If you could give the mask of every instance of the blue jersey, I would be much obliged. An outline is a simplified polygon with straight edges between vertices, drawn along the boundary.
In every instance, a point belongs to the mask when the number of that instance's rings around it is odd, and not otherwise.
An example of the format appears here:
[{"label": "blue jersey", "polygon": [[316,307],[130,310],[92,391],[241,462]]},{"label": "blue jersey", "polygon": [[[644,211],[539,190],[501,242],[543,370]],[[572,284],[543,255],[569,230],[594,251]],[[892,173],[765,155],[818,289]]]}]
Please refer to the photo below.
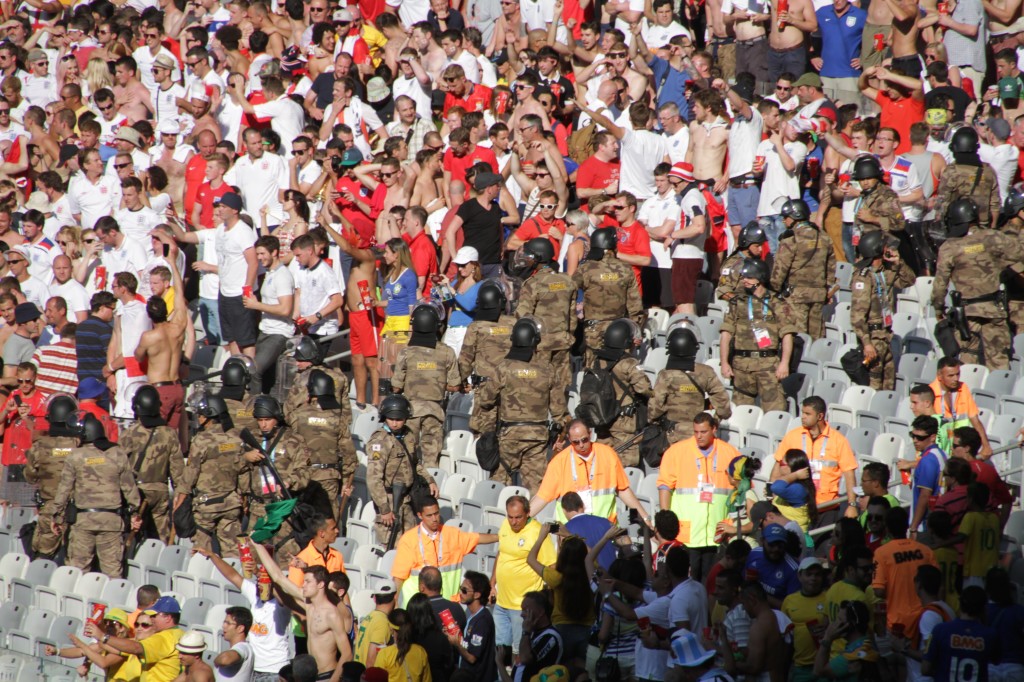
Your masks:
[{"label": "blue jersey", "polygon": [[935,682],[988,682],[988,665],[999,660],[998,653],[999,647],[998,636],[993,629],[977,621],[957,619],[950,622],[938,624],[933,630],[925,654],[925,660],[931,663],[931,676]]},{"label": "blue jersey", "polygon": [[790,594],[797,592],[800,588],[798,577],[798,564],[787,554],[781,563],[777,563],[770,561],[764,552],[764,548],[759,547],[752,550],[746,562],[746,571],[749,576],[755,571],[758,579],[768,596],[781,600]]}]

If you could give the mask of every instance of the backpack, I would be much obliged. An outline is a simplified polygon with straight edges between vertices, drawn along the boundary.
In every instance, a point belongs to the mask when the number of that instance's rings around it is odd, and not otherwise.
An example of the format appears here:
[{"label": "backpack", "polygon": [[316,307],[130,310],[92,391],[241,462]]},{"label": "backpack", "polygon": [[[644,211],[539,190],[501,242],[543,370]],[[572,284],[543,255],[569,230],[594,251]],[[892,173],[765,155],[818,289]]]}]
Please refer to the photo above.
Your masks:
[{"label": "backpack", "polygon": [[[576,410],[576,417],[582,419],[590,428],[599,429],[608,428],[614,423],[621,413],[623,397],[630,393],[629,389],[609,368],[595,367],[585,369],[580,385],[580,398]],[[616,397],[615,384],[623,389],[624,393],[622,397]]]},{"label": "backpack", "polygon": [[567,145],[569,157],[578,164],[581,164],[593,155],[593,140],[597,132],[597,125],[595,120],[591,118],[591,121],[584,127],[574,131],[569,136]]},{"label": "backpack", "polygon": [[712,192],[710,187],[706,187],[702,186],[701,192],[705,200],[709,230],[709,234],[720,234],[725,227],[728,221],[727,207],[724,202],[718,200]]},{"label": "backpack", "polygon": [[943,623],[951,621],[952,617],[948,611],[935,603],[931,603],[921,609],[917,615],[912,626],[907,634],[910,636],[911,644],[914,649],[920,648],[921,641],[920,624],[920,620],[924,613],[930,611],[939,615],[942,619]]}]

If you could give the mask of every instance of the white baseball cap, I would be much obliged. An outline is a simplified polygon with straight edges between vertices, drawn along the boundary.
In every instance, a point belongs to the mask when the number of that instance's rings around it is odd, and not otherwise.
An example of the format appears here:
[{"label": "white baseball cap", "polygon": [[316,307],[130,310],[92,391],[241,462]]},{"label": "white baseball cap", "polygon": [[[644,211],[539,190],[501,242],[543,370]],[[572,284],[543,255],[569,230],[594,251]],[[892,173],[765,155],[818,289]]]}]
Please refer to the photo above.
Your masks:
[{"label": "white baseball cap", "polygon": [[465,246],[459,249],[454,257],[453,262],[458,265],[464,265],[473,262],[478,262],[480,257],[477,248]]}]

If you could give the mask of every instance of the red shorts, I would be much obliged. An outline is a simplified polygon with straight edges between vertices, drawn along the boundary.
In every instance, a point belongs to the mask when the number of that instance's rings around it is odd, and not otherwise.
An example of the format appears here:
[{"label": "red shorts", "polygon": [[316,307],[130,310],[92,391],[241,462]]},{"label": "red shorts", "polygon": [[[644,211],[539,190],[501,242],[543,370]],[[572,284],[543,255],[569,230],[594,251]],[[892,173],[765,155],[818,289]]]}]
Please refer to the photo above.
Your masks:
[{"label": "red shorts", "polygon": [[164,419],[171,428],[177,431],[180,417],[183,406],[184,392],[183,386],[179,381],[172,384],[155,385],[161,400],[160,417]]},{"label": "red shorts", "polygon": [[695,297],[697,282],[704,263],[703,259],[688,259],[672,258],[671,282],[672,296],[675,305],[695,303]]},{"label": "red shorts", "polygon": [[382,320],[378,320],[378,325],[371,324],[370,311],[362,310],[349,312],[350,338],[350,346],[352,355],[358,355],[366,357],[376,357],[379,353],[379,332],[382,325]]}]

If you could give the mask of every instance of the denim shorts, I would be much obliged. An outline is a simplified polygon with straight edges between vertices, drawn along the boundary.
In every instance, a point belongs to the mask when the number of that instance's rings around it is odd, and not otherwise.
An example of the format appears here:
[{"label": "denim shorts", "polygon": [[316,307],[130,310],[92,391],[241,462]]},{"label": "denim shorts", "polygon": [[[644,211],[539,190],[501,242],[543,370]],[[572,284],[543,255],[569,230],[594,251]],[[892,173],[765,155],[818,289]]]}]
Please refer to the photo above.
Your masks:
[{"label": "denim shorts", "polygon": [[501,646],[511,646],[514,653],[518,653],[520,641],[523,633],[522,614],[521,610],[507,609],[496,605],[493,612],[493,618],[495,627],[496,645]]}]

